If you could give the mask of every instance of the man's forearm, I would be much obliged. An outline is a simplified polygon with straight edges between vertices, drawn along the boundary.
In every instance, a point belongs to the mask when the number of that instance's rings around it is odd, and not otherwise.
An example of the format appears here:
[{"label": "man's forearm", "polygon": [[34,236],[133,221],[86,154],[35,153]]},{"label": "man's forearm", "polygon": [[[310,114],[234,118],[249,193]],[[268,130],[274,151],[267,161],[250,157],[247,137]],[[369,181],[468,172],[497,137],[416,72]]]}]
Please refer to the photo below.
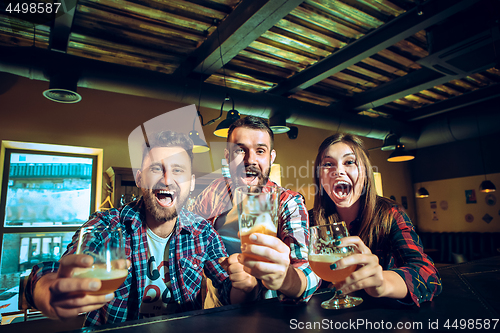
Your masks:
[{"label": "man's forearm", "polygon": [[287,274],[281,288],[278,290],[285,295],[291,298],[298,298],[302,296],[306,289],[307,285],[307,279],[304,273],[300,270],[290,265],[288,269]]},{"label": "man's forearm", "polygon": [[243,290],[233,287],[231,288],[230,295],[230,300],[231,304],[235,304],[252,301],[256,299],[258,294],[258,290],[259,288],[257,284],[251,291],[247,292],[243,291]]}]

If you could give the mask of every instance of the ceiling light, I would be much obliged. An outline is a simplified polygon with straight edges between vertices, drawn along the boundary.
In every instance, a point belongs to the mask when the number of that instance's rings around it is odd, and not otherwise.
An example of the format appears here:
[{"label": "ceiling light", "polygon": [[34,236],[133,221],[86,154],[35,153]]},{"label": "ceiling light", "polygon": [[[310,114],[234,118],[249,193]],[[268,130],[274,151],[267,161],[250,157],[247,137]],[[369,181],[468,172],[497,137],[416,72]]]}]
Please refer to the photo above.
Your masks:
[{"label": "ceiling light", "polygon": [[496,191],[496,187],[495,186],[492,182],[488,180],[484,180],[480,185],[480,191],[485,193],[492,192]]},{"label": "ceiling light", "polygon": [[199,133],[198,131],[194,130],[190,132],[189,131],[189,136],[191,140],[192,140],[194,145],[193,148],[193,153],[201,153],[208,152],[210,149],[205,141],[200,138]]},{"label": "ceiling light", "polygon": [[221,121],[216,128],[216,129],[213,134],[216,136],[221,137],[227,138],[229,128],[232,124],[232,123],[241,118],[240,117],[239,112],[235,110],[230,110],[225,120]]},{"label": "ceiling light", "polygon": [[424,188],[426,187],[422,187],[418,189],[416,193],[416,197],[419,198],[424,198],[429,197],[429,192]]},{"label": "ceiling light", "polygon": [[387,160],[387,161],[392,162],[400,162],[407,161],[411,160],[415,158],[414,156],[404,149],[404,145],[402,144],[398,144],[397,146],[396,144],[396,148],[392,154],[391,152],[391,154]]},{"label": "ceiling light", "polygon": [[228,113],[225,120],[221,121],[216,128],[216,130],[212,133],[216,136],[220,137],[227,138],[228,134],[229,127],[231,126],[233,122],[239,119],[240,119],[240,115],[238,111],[234,109],[234,100],[228,95],[227,94],[221,106],[221,114],[222,114],[224,103],[230,99],[231,99],[232,103],[232,108]]},{"label": "ceiling light", "polygon": [[285,115],[281,114],[276,114],[269,118],[269,126],[271,130],[272,130],[274,134],[280,134],[288,132],[290,129],[290,127],[286,126],[286,119]]},{"label": "ceiling light", "polygon": [[49,89],[44,91],[43,94],[47,99],[57,102],[62,103],[76,103],[82,100],[82,96],[77,93],[77,86],[78,78],[73,75],[69,75],[65,73],[60,74],[52,75],[50,79]]}]

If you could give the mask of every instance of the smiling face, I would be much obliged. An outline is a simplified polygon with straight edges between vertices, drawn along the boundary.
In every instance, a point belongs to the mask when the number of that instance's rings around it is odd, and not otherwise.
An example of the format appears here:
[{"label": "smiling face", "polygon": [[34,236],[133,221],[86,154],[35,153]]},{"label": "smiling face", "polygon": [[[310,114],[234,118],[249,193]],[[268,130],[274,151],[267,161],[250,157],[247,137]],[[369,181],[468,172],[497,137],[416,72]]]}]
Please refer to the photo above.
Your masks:
[{"label": "smiling face", "polygon": [[182,147],[157,147],[151,149],[149,153],[145,157],[143,163],[142,170],[137,172],[138,184],[142,191],[148,213],[158,222],[161,223],[174,220],[177,216],[177,212],[183,207],[190,193],[194,188],[194,176],[191,171],[191,160],[187,152]]},{"label": "smiling face", "polygon": [[356,156],[352,148],[348,145],[342,142],[338,142],[328,147],[325,151],[320,164],[319,176],[321,186],[338,208],[350,208],[358,201],[362,194],[366,177],[363,166]]},{"label": "smiling face", "polygon": [[268,180],[271,165],[274,161],[276,153],[271,147],[271,140],[269,135],[266,131],[247,128],[245,127],[236,127],[233,131],[228,139],[228,147],[225,151],[225,156],[229,166],[231,177],[236,186],[266,184]]}]

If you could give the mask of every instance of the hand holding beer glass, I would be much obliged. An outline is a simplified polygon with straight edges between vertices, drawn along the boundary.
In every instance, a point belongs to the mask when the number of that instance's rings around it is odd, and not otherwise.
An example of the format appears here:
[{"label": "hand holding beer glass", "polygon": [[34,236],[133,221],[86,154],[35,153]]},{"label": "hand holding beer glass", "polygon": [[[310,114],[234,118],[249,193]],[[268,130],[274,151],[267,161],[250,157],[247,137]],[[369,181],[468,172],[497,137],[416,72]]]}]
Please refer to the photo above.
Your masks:
[{"label": "hand holding beer glass", "polygon": [[89,227],[82,227],[79,231],[79,237],[77,247],[76,254],[84,254],[92,256],[94,261],[92,266],[88,268],[74,268],[73,278],[96,278],[101,280],[101,287],[98,291],[85,292],[90,295],[105,295],[114,292],[124,281],[128,275],[128,271],[124,244],[125,240],[123,236],[121,228],[99,228],[91,226]]},{"label": "hand holding beer glass", "polygon": [[[236,204],[238,210],[239,234],[242,245],[250,243],[249,238],[252,233],[259,233],[277,237],[277,230],[279,194],[279,188],[275,186],[261,185],[254,186],[243,186],[236,188],[235,193]],[[244,254],[248,259],[249,257],[258,261],[267,261],[262,258],[251,254]]]},{"label": "hand holding beer glass", "polygon": [[[349,235],[344,221],[330,224],[310,227],[309,256],[309,261],[311,269],[323,280],[333,283],[335,287],[342,285],[346,278],[356,269],[356,265],[350,266],[343,269],[331,269],[331,265],[344,257],[354,254],[354,250],[351,246],[343,247],[337,247],[334,243],[344,237],[348,237]],[[335,295],[330,299],[324,302],[320,305],[325,309],[341,309],[353,307],[362,303],[363,299],[359,297],[353,297],[346,295],[339,295],[335,290]]]}]

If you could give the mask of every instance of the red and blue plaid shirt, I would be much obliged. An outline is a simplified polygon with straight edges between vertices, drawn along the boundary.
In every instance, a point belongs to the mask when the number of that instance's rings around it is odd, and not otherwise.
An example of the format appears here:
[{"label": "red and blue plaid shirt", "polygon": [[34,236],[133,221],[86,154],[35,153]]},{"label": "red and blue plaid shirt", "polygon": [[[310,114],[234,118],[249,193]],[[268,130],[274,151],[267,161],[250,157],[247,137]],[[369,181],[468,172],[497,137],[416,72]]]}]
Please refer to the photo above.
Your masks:
[{"label": "red and blue plaid shirt", "polygon": [[[395,272],[401,276],[407,286],[412,303],[418,305],[425,301],[431,301],[433,297],[441,293],[442,289],[441,280],[438,272],[432,260],[428,255],[424,253],[422,243],[408,215],[401,209],[397,207],[392,208],[394,215],[389,235],[374,248],[371,249],[372,253],[376,255],[379,259],[379,263],[384,270],[390,270]],[[357,219],[349,224],[349,231],[351,235],[357,235],[360,227],[360,221]]]},{"label": "red and blue plaid shirt", "polygon": [[[179,311],[187,311],[202,308],[201,295],[201,286],[203,271],[210,278],[218,290],[222,304],[230,304],[229,298],[231,283],[226,272],[218,262],[217,258],[228,257],[222,241],[209,222],[183,208],[179,213],[178,219],[169,244],[169,268],[173,298],[179,305]],[[146,286],[148,251],[144,204],[142,199],[117,210],[113,209],[103,212],[94,213],[84,226],[113,227],[121,227],[125,234],[126,242],[126,255],[132,264],[125,282],[115,292],[115,298],[101,308],[87,313],[86,317],[85,326],[122,322],[128,320],[139,319],[139,310]],[[32,295],[37,281],[45,274],[57,271],[59,266],[59,262],[44,262],[33,267],[26,289],[26,299],[35,308]],[[64,255],[76,253],[77,232]],[[89,241],[85,246],[91,247],[105,240],[106,234],[101,234],[98,238]]]},{"label": "red and blue plaid shirt", "polygon": [[[279,209],[278,238],[282,240],[290,249],[290,263],[296,268],[302,271],[306,277],[307,283],[306,290],[299,299],[291,299],[280,293],[275,291],[271,291],[272,297],[278,297],[282,301],[293,303],[305,302],[309,300],[318,287],[320,280],[315,273],[313,273],[309,265],[308,258],[309,230],[309,219],[307,210],[302,195],[285,188],[279,187],[281,191]],[[215,180],[206,188],[201,192],[196,201],[189,209],[195,213],[205,218],[215,226],[216,219],[221,215],[225,214],[232,208],[231,191],[231,182],[230,178],[221,177]],[[273,182],[269,180],[267,185],[277,185]]]}]

